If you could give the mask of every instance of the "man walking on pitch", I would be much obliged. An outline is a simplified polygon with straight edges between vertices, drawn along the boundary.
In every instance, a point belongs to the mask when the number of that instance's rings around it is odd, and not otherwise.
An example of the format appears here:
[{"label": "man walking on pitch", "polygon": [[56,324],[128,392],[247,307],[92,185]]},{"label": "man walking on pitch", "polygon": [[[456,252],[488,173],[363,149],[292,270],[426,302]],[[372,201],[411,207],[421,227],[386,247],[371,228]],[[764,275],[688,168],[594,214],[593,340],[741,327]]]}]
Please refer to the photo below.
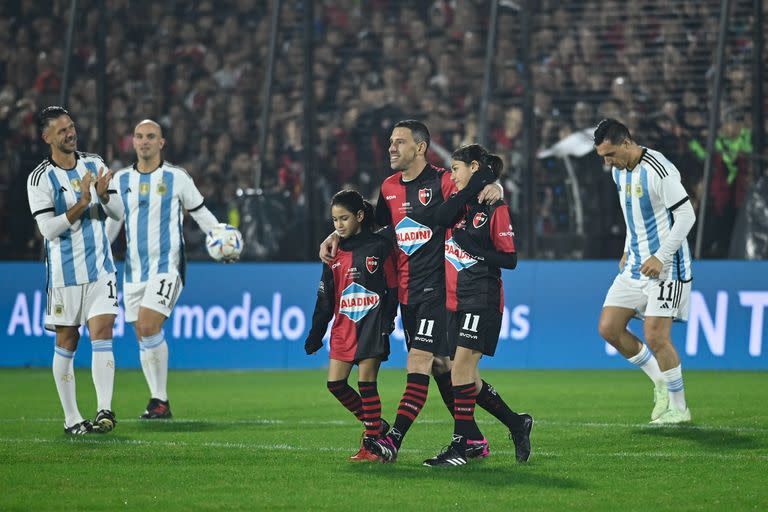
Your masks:
[{"label": "man walking on pitch", "polygon": [[[626,126],[614,119],[603,119],[595,130],[594,142],[597,152],[611,167],[627,229],[625,247],[619,265],[620,271],[607,293],[599,323],[599,334],[632,363],[641,368],[655,384],[655,390],[651,424],[674,424],[691,421],[691,414],[686,404],[680,359],[671,339],[672,320],[687,321],[692,279],[691,254],[686,238],[695,221],[695,215],[687,193],[681,184],[679,172],[674,165],[659,152],[638,145],[632,138]],[[627,329],[628,321],[636,315],[644,317],[644,336],[646,345]]]}]

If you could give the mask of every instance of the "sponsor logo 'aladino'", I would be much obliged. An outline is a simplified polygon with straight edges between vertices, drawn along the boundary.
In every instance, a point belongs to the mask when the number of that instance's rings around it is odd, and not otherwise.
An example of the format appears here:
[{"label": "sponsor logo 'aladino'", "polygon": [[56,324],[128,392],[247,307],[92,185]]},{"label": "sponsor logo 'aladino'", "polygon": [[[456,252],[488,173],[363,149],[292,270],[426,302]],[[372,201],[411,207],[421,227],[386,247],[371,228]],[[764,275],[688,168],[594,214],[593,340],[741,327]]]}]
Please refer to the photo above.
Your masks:
[{"label": "sponsor logo 'aladino'", "polygon": [[380,299],[379,295],[365,288],[357,283],[352,283],[342,291],[340,302],[339,313],[348,316],[354,323],[358,322],[379,305]]},{"label": "sponsor logo 'aladino'", "polygon": [[449,261],[456,269],[458,272],[473,265],[478,261],[459,247],[451,237],[449,240],[445,242],[445,259]]},{"label": "sponsor logo 'aladino'", "polygon": [[409,217],[405,217],[395,227],[398,245],[403,252],[409,256],[414,253],[429,241],[432,237],[433,233],[430,228],[415,221]]}]

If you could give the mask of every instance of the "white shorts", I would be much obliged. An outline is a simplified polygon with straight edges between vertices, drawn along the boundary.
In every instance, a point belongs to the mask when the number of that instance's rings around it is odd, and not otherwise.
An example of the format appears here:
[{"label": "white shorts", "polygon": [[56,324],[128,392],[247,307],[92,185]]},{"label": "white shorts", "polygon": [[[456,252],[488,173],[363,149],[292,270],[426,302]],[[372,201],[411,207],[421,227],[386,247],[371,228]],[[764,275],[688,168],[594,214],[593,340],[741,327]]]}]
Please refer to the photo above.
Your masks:
[{"label": "white shorts", "polygon": [[653,279],[643,280],[633,279],[620,273],[615,279],[607,294],[603,307],[612,306],[634,309],[636,317],[642,319],[649,316],[654,317],[670,317],[677,321],[687,321],[688,317],[691,289],[691,281],[665,280]]},{"label": "white shorts", "polygon": [[124,283],[123,296],[125,311],[125,320],[131,323],[137,321],[140,307],[154,310],[162,314],[168,319],[182,290],[183,286],[180,276],[176,272],[150,275],[146,282],[138,283]]},{"label": "white shorts", "polygon": [[96,281],[88,284],[50,288],[48,290],[45,324],[46,329],[55,331],[55,326],[77,326],[82,325],[95,316],[109,314],[118,315],[117,282],[116,273],[104,275]]}]

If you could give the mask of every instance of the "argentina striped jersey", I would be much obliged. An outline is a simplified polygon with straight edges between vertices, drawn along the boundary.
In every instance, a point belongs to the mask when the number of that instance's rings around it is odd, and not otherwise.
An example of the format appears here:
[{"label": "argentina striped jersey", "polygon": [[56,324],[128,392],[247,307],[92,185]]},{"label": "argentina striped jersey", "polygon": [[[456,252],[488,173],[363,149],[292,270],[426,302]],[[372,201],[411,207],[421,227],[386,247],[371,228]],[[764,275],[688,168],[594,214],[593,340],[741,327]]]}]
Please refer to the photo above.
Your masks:
[{"label": "argentina striped jersey", "polygon": [[[658,151],[644,148],[642,156],[636,167],[632,170],[613,168],[612,173],[617,189],[626,225],[625,252],[627,256],[626,263],[622,273],[633,279],[648,279],[639,272],[642,264],[657,252],[669,233],[674,222],[673,211],[690,199],[681,183],[680,174],[676,167]],[[664,262],[664,267],[658,278],[686,281],[692,280],[691,267],[691,252],[686,239],[674,254],[671,261]]]},{"label": "argentina striped jersey", "polygon": [[183,254],[183,227],[184,209],[193,212],[203,207],[204,199],[186,170],[167,162],[161,162],[160,166],[154,171],[146,173],[139,172],[135,165],[118,171],[113,179],[113,185],[121,196],[124,204],[124,217],[127,246],[124,279],[126,283],[135,283],[146,282],[150,275],[172,271],[182,274]]},{"label": "argentina striped jersey", "polygon": [[[71,227],[52,240],[45,240],[47,276],[48,288],[80,285],[94,282],[103,276],[115,272],[115,267],[105,227],[106,215],[92,186],[90,207],[73,223]],[[64,214],[80,200],[80,183],[85,174],[91,172],[94,184],[100,168],[107,172],[107,167],[99,155],[80,152],[75,152],[76,164],[72,169],[61,169],[49,157],[42,161],[27,178],[27,189],[30,209],[34,217],[46,213],[52,213],[55,217]]]}]

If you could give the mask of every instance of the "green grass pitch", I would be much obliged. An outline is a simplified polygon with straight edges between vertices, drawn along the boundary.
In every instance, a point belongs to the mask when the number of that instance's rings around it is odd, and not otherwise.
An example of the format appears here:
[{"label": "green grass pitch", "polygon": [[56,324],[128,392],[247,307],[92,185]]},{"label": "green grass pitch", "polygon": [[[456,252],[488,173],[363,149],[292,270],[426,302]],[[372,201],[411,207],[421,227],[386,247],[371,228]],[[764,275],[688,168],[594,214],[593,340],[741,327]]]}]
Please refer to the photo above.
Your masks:
[{"label": "green grass pitch", "polygon": [[[139,423],[138,419],[149,397],[140,371],[117,371],[114,406],[120,424],[112,433],[71,440],[63,434],[61,412],[50,371],[42,369],[0,370],[0,510],[409,510],[513,511],[604,510],[609,511],[768,510],[768,375],[759,372],[685,371],[687,396],[694,420],[692,426],[657,428],[646,425],[652,405],[652,386],[640,371],[488,371],[483,374],[516,410],[530,412],[536,420],[532,436],[533,454],[529,464],[515,464],[513,448],[503,427],[483,411],[477,412],[478,422],[491,443],[491,457],[460,468],[426,468],[420,463],[450,441],[452,422],[433,384],[427,406],[410,432],[396,465],[349,463],[346,458],[357,450],[361,428],[326,390],[324,371],[171,372],[169,385],[174,421]],[[385,417],[392,420],[405,380],[404,370],[387,370],[379,377]],[[94,415],[95,398],[89,370],[77,371],[80,411]]]}]

